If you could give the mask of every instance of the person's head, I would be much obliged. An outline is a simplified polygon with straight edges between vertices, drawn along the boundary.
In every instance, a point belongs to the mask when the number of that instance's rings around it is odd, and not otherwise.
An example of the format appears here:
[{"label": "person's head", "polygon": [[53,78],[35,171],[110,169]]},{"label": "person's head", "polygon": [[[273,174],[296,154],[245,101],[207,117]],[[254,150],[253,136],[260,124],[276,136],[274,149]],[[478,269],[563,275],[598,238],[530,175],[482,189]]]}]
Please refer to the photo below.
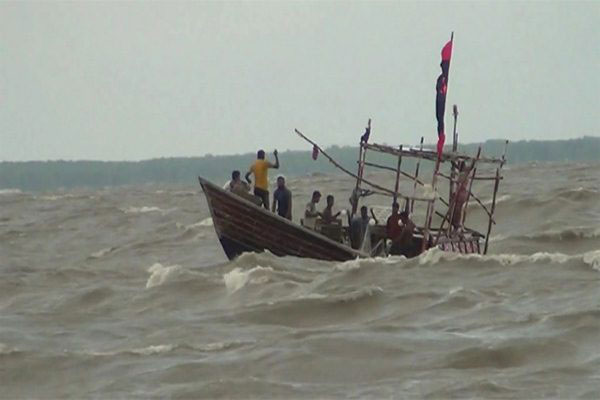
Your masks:
[{"label": "person's head", "polygon": [[317,190],[315,190],[312,195],[312,200],[314,203],[318,203],[321,197],[321,193]]},{"label": "person's head", "polygon": [[285,177],[281,175],[277,177],[277,187],[280,188],[284,188],[285,186]]},{"label": "person's head", "polygon": [[367,217],[368,219],[368,208],[366,206],[362,206],[360,209],[361,217],[366,219]]},{"label": "person's head", "polygon": [[398,214],[399,208],[399,204],[396,202],[395,201],[392,205],[392,214],[394,215]]},{"label": "person's head", "polygon": [[240,178],[240,171],[238,170],[234,170],[232,173],[231,178],[232,176],[232,181],[238,181]]},{"label": "person's head", "polygon": [[409,215],[407,211],[402,211],[400,214],[400,220],[405,224],[407,223],[409,219]]},{"label": "person's head", "polygon": [[332,195],[328,195],[326,199],[327,203],[327,206],[331,207],[332,205],[333,207],[334,201],[334,196]]},{"label": "person's head", "polygon": [[257,159],[259,159],[263,160],[265,158],[265,154],[264,150],[260,149],[262,150],[258,150],[257,155]]}]

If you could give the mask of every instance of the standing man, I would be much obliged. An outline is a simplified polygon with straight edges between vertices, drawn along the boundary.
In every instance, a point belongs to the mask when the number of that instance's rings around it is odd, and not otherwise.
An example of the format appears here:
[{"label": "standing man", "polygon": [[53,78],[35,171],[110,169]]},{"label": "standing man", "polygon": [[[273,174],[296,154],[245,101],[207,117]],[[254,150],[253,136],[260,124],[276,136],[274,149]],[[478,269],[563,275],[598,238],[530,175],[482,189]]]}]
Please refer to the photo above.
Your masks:
[{"label": "standing man", "polygon": [[271,168],[279,169],[279,162],[277,149],[273,152],[276,160],[275,165],[265,160],[265,154],[264,150],[259,150],[257,153],[257,159],[250,167],[245,176],[246,180],[251,183],[249,176],[253,173],[255,178],[254,190],[254,194],[260,198],[263,205],[268,211],[269,209],[268,175],[268,169]]},{"label": "standing man", "polygon": [[351,244],[354,249],[359,249],[362,245],[370,220],[368,213],[368,209],[365,205],[360,208],[360,216],[354,216],[350,221],[350,234]]},{"label": "standing man", "polygon": [[273,196],[272,212],[275,212],[277,206],[277,213],[278,215],[291,221],[292,220],[292,216],[291,212],[292,208],[292,196],[291,192],[285,185],[285,177],[280,174],[277,178],[277,188],[274,193]]}]

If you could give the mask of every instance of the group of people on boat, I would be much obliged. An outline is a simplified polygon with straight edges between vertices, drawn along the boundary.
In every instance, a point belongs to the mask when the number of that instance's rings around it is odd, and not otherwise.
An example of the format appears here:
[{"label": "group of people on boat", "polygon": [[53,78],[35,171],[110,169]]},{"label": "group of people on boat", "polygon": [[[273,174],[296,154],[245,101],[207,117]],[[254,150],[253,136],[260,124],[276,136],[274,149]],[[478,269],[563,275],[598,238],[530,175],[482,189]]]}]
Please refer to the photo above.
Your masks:
[{"label": "group of people on boat", "polygon": [[[241,174],[239,170],[233,171],[229,182],[225,188],[233,193],[246,199],[288,220],[292,220],[292,193],[286,186],[286,181],[284,175],[279,175],[276,180],[276,188],[272,196],[272,202],[270,202],[268,169],[279,169],[280,165],[277,149],[273,152],[276,161],[273,163],[265,159],[265,150],[258,150],[256,159],[250,166],[245,175],[245,181],[241,179]],[[346,215],[348,219],[348,238],[351,246],[356,249],[361,248],[364,238],[369,232],[369,227],[372,219],[375,224],[379,223],[372,210],[370,216],[367,206],[362,206],[359,213],[353,216],[348,210],[334,212],[335,199],[332,194],[327,195],[325,207],[320,211],[316,208],[322,196],[320,191],[316,190],[312,193],[310,201],[306,204],[301,224],[305,227],[319,232],[335,240],[342,241],[342,221],[341,216]],[[410,219],[407,211],[401,211],[397,202],[392,205],[392,212],[386,222],[385,235],[390,242],[389,253],[394,254],[403,254],[408,256],[411,252],[415,225]],[[251,176],[254,176],[254,188],[251,187],[252,183]],[[352,196],[349,202],[354,206]]]},{"label": "group of people on boat", "polygon": [[[285,178],[282,174],[277,177],[277,188],[273,194],[273,198],[272,207],[270,207],[268,169],[278,169],[280,165],[277,150],[274,151],[275,163],[265,160],[265,151],[260,149],[257,153],[257,159],[250,166],[245,175],[246,182],[242,180],[240,170],[235,170],[232,172],[231,179],[225,186],[226,189],[252,202],[258,206],[261,206],[268,210],[275,212],[280,216],[292,220],[292,196],[291,192],[286,186]],[[254,174],[254,188],[251,194],[251,189],[252,181],[249,177]]]}]

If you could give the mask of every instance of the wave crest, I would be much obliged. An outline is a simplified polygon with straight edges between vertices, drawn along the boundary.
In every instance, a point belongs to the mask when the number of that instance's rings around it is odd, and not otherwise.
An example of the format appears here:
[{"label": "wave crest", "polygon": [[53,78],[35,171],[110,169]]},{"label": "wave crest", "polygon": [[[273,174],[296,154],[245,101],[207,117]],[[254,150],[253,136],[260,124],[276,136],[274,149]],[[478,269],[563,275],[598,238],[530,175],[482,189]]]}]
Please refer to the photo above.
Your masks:
[{"label": "wave crest", "polygon": [[231,271],[223,275],[223,278],[225,285],[230,293],[234,293],[248,284],[263,284],[269,282],[269,273],[273,272],[272,267],[263,267],[257,264],[257,266],[248,270],[244,270],[238,266]]},{"label": "wave crest", "polygon": [[146,283],[146,289],[162,285],[164,283],[174,277],[179,276],[182,272],[182,267],[179,265],[175,265],[164,267],[161,263],[156,263],[147,270],[151,274]]}]

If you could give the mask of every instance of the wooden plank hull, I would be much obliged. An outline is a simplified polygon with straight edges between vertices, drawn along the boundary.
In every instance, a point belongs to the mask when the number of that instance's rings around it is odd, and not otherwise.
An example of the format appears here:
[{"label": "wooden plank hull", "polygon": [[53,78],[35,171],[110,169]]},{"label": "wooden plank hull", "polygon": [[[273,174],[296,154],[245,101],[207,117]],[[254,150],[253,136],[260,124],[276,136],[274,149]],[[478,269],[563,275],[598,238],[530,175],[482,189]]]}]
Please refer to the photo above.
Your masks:
[{"label": "wooden plank hull", "polygon": [[200,177],[198,178],[207,199],[215,230],[227,257],[233,259],[245,252],[261,252],[267,250],[278,256],[292,255],[293,256],[336,261],[344,261],[361,257],[369,257],[367,255],[294,223],[264,209],[243,198],[225,190]]}]

